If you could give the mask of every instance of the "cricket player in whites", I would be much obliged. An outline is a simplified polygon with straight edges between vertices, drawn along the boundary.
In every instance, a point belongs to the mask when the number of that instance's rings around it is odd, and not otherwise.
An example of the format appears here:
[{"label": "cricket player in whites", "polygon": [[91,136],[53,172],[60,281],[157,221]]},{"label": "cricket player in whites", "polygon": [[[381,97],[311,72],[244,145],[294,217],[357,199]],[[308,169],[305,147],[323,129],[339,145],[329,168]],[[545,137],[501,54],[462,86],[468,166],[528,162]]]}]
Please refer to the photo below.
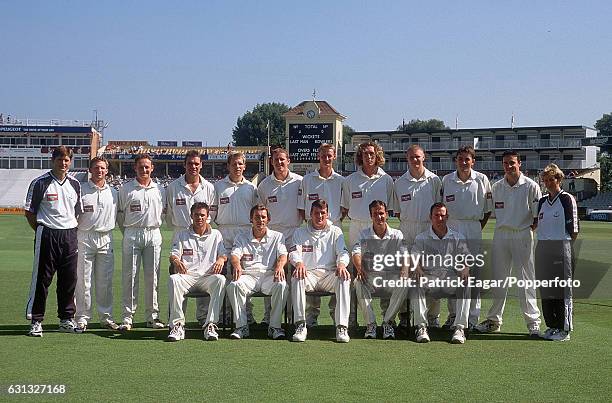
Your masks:
[{"label": "cricket player in whites", "polygon": [[[200,154],[197,150],[191,150],[186,153],[184,161],[185,174],[169,184],[166,189],[166,218],[168,225],[172,228],[174,235],[181,230],[189,229],[192,224],[192,219],[190,215],[190,209],[195,202],[202,202],[210,206],[214,204],[214,186],[200,175],[200,171],[202,166]],[[196,298],[196,318],[201,325],[206,324],[207,308],[209,304],[209,297]]]},{"label": "cricket player in whites", "polygon": [[203,330],[205,340],[218,340],[217,323],[219,319],[219,314],[225,292],[226,277],[221,272],[227,259],[222,237],[219,231],[210,227],[208,220],[209,206],[203,202],[194,202],[190,208],[192,224],[190,228],[181,230],[175,233],[170,254],[170,262],[174,269],[175,273],[169,276],[168,283],[169,309],[169,326],[170,330],[167,341],[179,341],[185,338],[185,320],[183,308],[186,294],[193,290],[201,290],[206,292],[210,295],[206,319]]},{"label": "cricket player in whites", "polygon": [[[492,247],[492,274],[493,280],[502,281],[511,275],[514,267],[515,274],[519,279],[533,282],[535,278],[534,257],[534,232],[537,226],[538,214],[538,203],[541,197],[541,192],[538,184],[521,173],[521,162],[519,154],[514,151],[506,151],[503,155],[504,178],[492,185],[493,204],[495,211],[496,223]],[[518,287],[518,297],[530,337],[540,337],[540,313],[537,304],[535,287]],[[493,301],[487,315],[487,319],[475,327],[477,331],[485,333],[499,332],[502,324],[502,319],[507,293],[507,288],[497,287],[493,289]]]},{"label": "cricket player in whites", "polygon": [[[227,176],[220,180],[214,183],[215,195],[215,200],[210,210],[211,220],[215,222],[223,237],[224,245],[227,251],[231,251],[236,237],[242,231],[250,231],[251,227],[249,215],[250,209],[258,203],[257,189],[253,183],[246,179],[243,175],[246,165],[246,158],[244,154],[240,152],[230,152],[228,155],[227,166],[229,172]],[[251,306],[248,307],[249,320],[254,322],[251,311]],[[246,303],[250,306],[250,298]]]},{"label": "cricket player in whites", "polygon": [[285,278],[284,267],[287,261],[287,251],[282,233],[267,228],[270,217],[269,211],[262,203],[251,208],[250,215],[253,230],[240,233],[235,238],[230,260],[233,270],[233,281],[227,285],[227,291],[234,313],[236,328],[230,337],[234,339],[242,339],[249,336],[249,329],[246,308],[247,296],[255,292],[271,295],[271,311],[268,332],[268,336],[276,340],[285,337],[284,331],[281,327],[281,320],[282,312],[287,300],[287,284]]},{"label": "cricket player in whites", "polygon": [[[361,231],[360,236],[360,241],[353,246],[352,253],[352,258],[356,273],[354,284],[359,305],[367,322],[364,338],[376,339],[377,333],[377,326],[376,319],[372,305],[372,293],[375,287],[374,278],[381,277],[378,279],[389,279],[383,271],[374,272],[371,265],[368,272],[362,264],[366,256],[374,253],[393,254],[398,251],[402,253],[408,252],[402,242],[403,238],[401,231],[391,228],[387,223],[388,214],[386,204],[379,200],[374,200],[369,206],[372,222],[371,226]],[[385,313],[382,324],[383,332],[383,339],[394,339],[395,335],[392,322],[395,316],[400,309],[400,305],[406,300],[408,293],[408,287],[395,287],[392,291],[389,305]],[[408,277],[407,267],[404,267],[397,277],[393,271],[393,279],[399,280],[400,276]]]},{"label": "cricket player in whites", "polygon": [[[415,314],[414,322],[416,326],[416,342],[425,343],[430,341],[427,329],[427,312],[426,296],[431,295],[436,299],[447,297],[454,297],[456,315],[452,326],[453,332],[450,343],[459,344],[465,343],[465,328],[467,328],[470,303],[470,291],[467,283],[469,276],[469,266],[466,262],[474,265],[475,259],[465,259],[470,253],[465,239],[462,234],[451,229],[447,225],[448,215],[446,206],[440,202],[432,204],[430,211],[431,227],[417,236],[411,252],[412,259],[418,262],[413,268],[413,277],[417,282],[417,287],[410,288],[410,296],[411,308]],[[462,280],[466,283],[462,287],[451,284],[436,284],[435,280],[454,281]]]},{"label": "cricket player in whites", "polygon": [[[473,169],[475,161],[475,152],[473,146],[462,146],[456,153],[455,157],[456,171],[448,174],[442,179],[443,189],[443,201],[446,205],[449,217],[448,226],[453,230],[462,234],[466,239],[469,250],[474,255],[481,253],[482,232],[491,214],[492,208],[492,199],[491,186],[487,176]],[[471,300],[469,320],[469,328],[472,328],[479,323],[479,319],[481,303],[479,287],[472,287],[471,292]],[[449,315],[443,327],[450,328],[454,322],[455,311],[454,313],[455,304],[452,298],[448,298],[448,305]],[[478,278],[478,268],[474,266],[472,275]],[[430,309],[435,308],[430,304]]]},{"label": "cricket player in whites", "polygon": [[95,290],[97,309],[101,326],[108,329],[117,330],[119,326],[115,322],[112,315],[114,258],[112,232],[115,227],[118,195],[115,189],[108,185],[105,178],[108,173],[108,161],[101,157],[95,157],[90,162],[89,167],[90,177],[89,181],[81,185],[81,198],[84,210],[78,219],[79,223],[77,232],[78,246],[77,280],[75,293],[76,311],[75,318],[79,327],[85,330],[92,317],[92,282]]},{"label": "cricket player in whites", "polygon": [[[395,203],[393,187],[393,180],[382,168],[385,162],[383,149],[377,143],[367,142],[359,145],[355,155],[355,162],[358,167],[357,171],[348,176],[343,184],[341,205],[343,216],[350,217],[349,236],[349,245],[355,245],[360,239],[360,234],[362,230],[369,228],[372,224],[369,208],[369,204],[376,199],[384,202],[389,210],[393,212]],[[381,299],[381,307],[384,313],[389,303],[389,299]],[[356,312],[352,312],[351,322],[356,322]]]},{"label": "cricket player in whites", "polygon": [[[345,178],[333,170],[333,164],[336,159],[336,151],[334,146],[328,143],[324,143],[319,146],[318,154],[319,164],[319,168],[313,172],[306,174],[303,178],[299,192],[298,205],[298,210],[301,217],[305,219],[309,218],[308,212],[313,201],[321,199],[328,203],[329,213],[329,218],[335,226],[341,227],[342,212],[340,207],[342,192],[342,188]],[[317,296],[306,296],[306,320],[307,326],[316,326],[320,310],[320,304],[321,298]],[[333,317],[333,307],[336,305],[333,297],[329,303],[330,312]]]},{"label": "cricket player in whites", "polygon": [[291,289],[296,329],[292,340],[298,342],[306,341],[307,333],[305,309],[307,291],[319,291],[334,292],[338,303],[335,310],[336,340],[343,343],[349,342],[348,327],[350,308],[350,274],[347,269],[349,262],[349,255],[346,249],[342,230],[331,223],[328,219],[328,204],[323,200],[317,200],[312,203],[310,211],[310,220],[307,226],[299,228],[294,234],[294,244],[290,249],[289,259],[294,268],[291,279],[292,285]]},{"label": "cricket player in whites", "polygon": [[[422,147],[417,144],[412,144],[407,148],[406,155],[408,170],[394,182],[394,192],[396,199],[396,215],[400,220],[400,229],[409,248],[413,245],[416,236],[429,228],[431,224],[430,219],[430,208],[432,204],[441,201],[442,183],[439,177],[425,167],[426,155]],[[439,327],[439,301],[428,301],[434,306],[429,318],[430,326]],[[400,316],[400,325],[408,328],[407,315],[402,309]]]},{"label": "cricket player in whites", "polygon": [[73,151],[63,145],[52,150],[52,170],[33,180],[28,189],[25,202],[25,216],[30,226],[35,232],[33,271],[25,317],[31,321],[29,336],[42,337],[43,333],[42,323],[44,319],[48,289],[57,271],[57,312],[60,320],[59,331],[70,333],[82,333],[73,318],[75,313],[74,295],[77,278],[77,217],[82,211],[80,184],[76,179],[67,174],[73,158]]},{"label": "cricket player in whites", "polygon": [[154,168],[151,158],[148,154],[140,154],[135,159],[135,166],[136,178],[124,184],[119,190],[117,220],[120,228],[123,233],[122,256],[122,287],[123,321],[119,328],[120,331],[129,331],[132,327],[134,315],[136,311],[139,291],[139,271],[142,264],[145,285],[145,308],[146,326],[155,329],[161,329],[165,327],[159,318],[158,291],[158,285],[160,273],[160,259],[162,243],[160,228],[162,223],[164,204],[164,192],[151,178]]},{"label": "cricket player in whites", "polygon": [[[259,201],[267,208],[270,213],[270,219],[269,228],[283,234],[286,248],[291,245],[294,231],[302,224],[303,217],[298,210],[299,190],[302,183],[302,176],[289,171],[289,165],[290,161],[288,151],[281,148],[277,148],[272,151],[272,157],[273,173],[264,179],[259,185],[257,190]],[[270,323],[270,298],[265,297],[265,308],[264,323]]]}]

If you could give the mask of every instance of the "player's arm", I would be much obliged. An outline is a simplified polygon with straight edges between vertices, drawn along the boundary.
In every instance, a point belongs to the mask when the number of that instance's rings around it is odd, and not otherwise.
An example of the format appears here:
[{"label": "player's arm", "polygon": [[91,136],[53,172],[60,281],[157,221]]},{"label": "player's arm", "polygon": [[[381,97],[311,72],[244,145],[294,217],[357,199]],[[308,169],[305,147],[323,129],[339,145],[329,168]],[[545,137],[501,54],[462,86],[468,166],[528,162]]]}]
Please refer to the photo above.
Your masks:
[{"label": "player's arm", "polygon": [[287,262],[287,255],[286,253],[278,256],[275,263],[274,272],[274,281],[276,282],[285,281],[285,276],[284,267]]},{"label": "player's arm", "polygon": [[301,242],[294,234],[294,240],[295,244],[290,246],[288,250],[289,254],[289,261],[294,268],[292,275],[292,277],[299,279],[304,279],[306,276],[306,268],[303,262],[302,249]]},{"label": "player's arm", "polygon": [[226,253],[223,243],[222,237],[220,235],[217,247],[217,258],[215,262],[212,267],[213,274],[218,274],[222,273],[224,266],[228,259]]},{"label": "player's arm", "polygon": [[353,265],[355,269],[356,278],[363,282],[367,282],[367,273],[363,272],[362,263],[361,243],[357,242],[353,247],[352,254],[352,259]]},{"label": "player's arm", "polygon": [[26,220],[32,229],[36,230],[37,225],[37,221],[36,219],[39,206],[42,200],[43,190],[40,185],[41,181],[33,181],[30,185],[27,193],[24,207]]},{"label": "player's arm", "polygon": [[174,269],[174,273],[183,274],[187,273],[187,268],[185,264],[181,259],[182,253],[182,246],[177,233],[176,232],[173,239],[171,252],[169,258],[170,263]]},{"label": "player's arm", "polygon": [[336,276],[343,280],[350,280],[351,276],[347,269],[350,259],[348,252],[345,245],[343,233],[338,229],[339,234],[337,236],[335,244],[336,244],[336,257],[337,255],[336,264],[337,267],[336,272]]},{"label": "player's arm", "polygon": [[25,212],[25,216],[27,220],[28,223],[33,230],[36,230],[37,225],[36,214],[26,210]]}]

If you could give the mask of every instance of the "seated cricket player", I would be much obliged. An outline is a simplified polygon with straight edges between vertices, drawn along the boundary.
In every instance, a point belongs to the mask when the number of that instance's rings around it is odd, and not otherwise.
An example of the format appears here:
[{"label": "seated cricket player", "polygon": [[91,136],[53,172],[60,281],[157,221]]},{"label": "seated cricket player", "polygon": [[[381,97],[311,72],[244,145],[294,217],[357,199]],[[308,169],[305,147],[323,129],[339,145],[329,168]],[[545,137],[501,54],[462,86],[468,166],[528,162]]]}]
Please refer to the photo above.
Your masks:
[{"label": "seated cricket player", "polygon": [[[468,325],[468,320],[470,304],[470,290],[467,284],[470,268],[465,262],[465,256],[469,255],[466,241],[462,234],[450,229],[447,225],[448,216],[446,206],[440,202],[432,204],[430,211],[431,228],[417,235],[411,251],[411,260],[419,262],[411,268],[417,286],[410,288],[411,307],[414,313],[414,322],[416,326],[416,342],[425,343],[430,341],[427,329],[427,312],[426,295],[436,298],[456,297],[456,314],[452,328],[453,332],[451,343],[456,344],[463,344],[465,340],[464,330]],[[456,283],[458,279],[465,281],[465,285],[462,287],[452,286],[451,281]],[[434,284],[439,280],[443,280],[443,284]]]},{"label": "seated cricket player", "polygon": [[226,279],[221,273],[227,258],[221,234],[218,230],[212,228],[207,222],[210,207],[205,202],[195,202],[190,209],[192,224],[191,228],[178,231],[174,236],[170,258],[175,274],[170,275],[168,280],[169,316],[169,323],[170,331],[167,341],[179,341],[185,338],[185,318],[183,308],[186,294],[191,291],[206,291],[210,297],[206,321],[203,327],[204,336],[205,340],[217,340],[218,336],[216,323],[219,319],[219,314],[224,296]]},{"label": "seated cricket player", "polygon": [[227,285],[227,293],[233,309],[236,328],[229,338],[238,339],[249,337],[249,331],[246,306],[248,296],[256,292],[260,292],[271,296],[271,304],[270,323],[268,329],[268,336],[276,340],[286,336],[281,326],[282,311],[287,299],[287,285],[283,266],[287,263],[287,251],[282,233],[268,229],[267,225],[270,220],[269,210],[263,204],[257,204],[250,209],[251,230],[242,232],[236,236],[230,258],[230,262],[233,269],[233,281]]},{"label": "seated cricket player", "polygon": [[345,246],[342,230],[328,221],[328,204],[323,200],[316,200],[311,204],[310,215],[311,219],[306,227],[302,227],[296,230],[293,238],[294,244],[290,249],[289,259],[294,268],[291,281],[292,287],[292,301],[294,309],[294,320],[297,326],[292,340],[300,343],[306,340],[307,334],[305,310],[306,298],[306,291],[316,291],[335,292],[337,303],[335,313],[336,333],[336,341],[344,343],[349,342],[348,326],[350,307],[350,274],[347,269],[349,262],[349,256]]},{"label": "seated cricket player", "polygon": [[[362,230],[359,235],[360,241],[353,246],[352,253],[352,258],[356,273],[356,278],[354,282],[358,303],[367,322],[364,338],[376,339],[377,333],[377,326],[376,319],[372,305],[372,294],[375,290],[376,279],[399,279],[400,275],[407,276],[407,266],[401,273],[393,268],[388,268],[384,271],[373,271],[372,260],[373,254],[393,254],[397,251],[406,252],[406,248],[403,244],[403,235],[401,231],[390,227],[387,223],[388,214],[386,204],[379,200],[374,200],[368,205],[372,222],[371,226]],[[390,303],[385,313],[382,325],[383,329],[383,339],[394,339],[395,335],[392,323],[393,319],[400,309],[401,305],[406,299],[408,295],[408,287],[392,287]]]}]

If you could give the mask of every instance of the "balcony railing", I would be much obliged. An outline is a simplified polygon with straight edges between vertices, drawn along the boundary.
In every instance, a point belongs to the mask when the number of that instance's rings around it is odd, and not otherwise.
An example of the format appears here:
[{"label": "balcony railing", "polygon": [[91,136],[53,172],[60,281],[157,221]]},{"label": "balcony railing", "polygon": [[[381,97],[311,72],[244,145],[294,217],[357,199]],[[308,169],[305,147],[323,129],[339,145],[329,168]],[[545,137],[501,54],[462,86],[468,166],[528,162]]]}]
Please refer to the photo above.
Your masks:
[{"label": "balcony railing", "polygon": [[[581,149],[581,139],[536,139],[532,140],[481,140],[477,142],[475,150],[503,150],[512,149],[516,150],[527,149],[559,149],[564,148]],[[421,142],[417,143],[428,152],[435,151],[456,151],[459,147],[464,146],[474,145],[473,140],[448,140],[450,141],[432,142]],[[404,143],[400,142],[378,142],[385,152],[401,152],[406,150],[413,143],[409,142]],[[351,151],[355,151],[359,144],[355,144]]]}]

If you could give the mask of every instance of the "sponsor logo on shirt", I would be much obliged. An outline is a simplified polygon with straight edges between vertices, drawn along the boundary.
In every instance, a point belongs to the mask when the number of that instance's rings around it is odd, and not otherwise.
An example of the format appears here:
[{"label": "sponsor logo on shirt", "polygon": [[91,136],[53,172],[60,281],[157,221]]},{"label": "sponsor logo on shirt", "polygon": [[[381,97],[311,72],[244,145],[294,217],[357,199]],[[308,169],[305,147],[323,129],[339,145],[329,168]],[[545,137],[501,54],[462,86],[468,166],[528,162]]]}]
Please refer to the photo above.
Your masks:
[{"label": "sponsor logo on shirt", "polygon": [[302,245],[302,252],[313,252],[313,246],[311,245]]},{"label": "sponsor logo on shirt", "polygon": [[221,198],[220,199],[220,204],[229,204],[230,202],[230,198],[228,197],[223,197]]},{"label": "sponsor logo on shirt", "polygon": [[319,200],[319,196],[318,193],[313,193],[315,194],[309,194],[308,196],[308,200]]},{"label": "sponsor logo on shirt", "polygon": [[139,204],[131,204],[130,207],[130,212],[140,212],[141,210],[141,205]]},{"label": "sponsor logo on shirt", "polygon": [[193,256],[193,249],[183,249],[183,256]]},{"label": "sponsor logo on shirt", "polygon": [[401,201],[410,201],[411,199],[411,194],[406,194],[401,196]]},{"label": "sponsor logo on shirt", "polygon": [[57,201],[58,199],[58,195],[57,193],[53,194],[49,193],[46,196],[46,200],[49,201]]},{"label": "sponsor logo on shirt", "polygon": [[277,202],[277,197],[275,196],[269,196],[268,199],[269,202],[273,203]]},{"label": "sponsor logo on shirt", "polygon": [[186,199],[182,198],[177,198],[176,200],[175,198],[175,203],[177,206],[182,205],[186,205]]},{"label": "sponsor logo on shirt", "polygon": [[353,200],[354,199],[358,199],[363,197],[361,196],[363,196],[361,191],[357,191],[359,192],[352,192],[351,196]]},{"label": "sponsor logo on shirt", "polygon": [[539,214],[539,219],[542,220],[543,218],[543,214],[541,211]]},{"label": "sponsor logo on shirt", "polygon": [[453,195],[447,195],[445,198],[446,202],[451,202],[455,201],[455,196]]},{"label": "sponsor logo on shirt", "polygon": [[83,207],[83,211],[87,213],[93,213],[94,211],[94,206],[92,205],[84,205]]},{"label": "sponsor logo on shirt", "polygon": [[295,245],[293,245],[288,248],[288,252],[292,252],[297,250],[297,246]]},{"label": "sponsor logo on shirt", "polygon": [[495,202],[495,209],[503,209],[504,207],[504,202]]},{"label": "sponsor logo on shirt", "polygon": [[241,261],[252,261],[253,259],[253,255],[251,254],[243,254],[241,258]]}]

